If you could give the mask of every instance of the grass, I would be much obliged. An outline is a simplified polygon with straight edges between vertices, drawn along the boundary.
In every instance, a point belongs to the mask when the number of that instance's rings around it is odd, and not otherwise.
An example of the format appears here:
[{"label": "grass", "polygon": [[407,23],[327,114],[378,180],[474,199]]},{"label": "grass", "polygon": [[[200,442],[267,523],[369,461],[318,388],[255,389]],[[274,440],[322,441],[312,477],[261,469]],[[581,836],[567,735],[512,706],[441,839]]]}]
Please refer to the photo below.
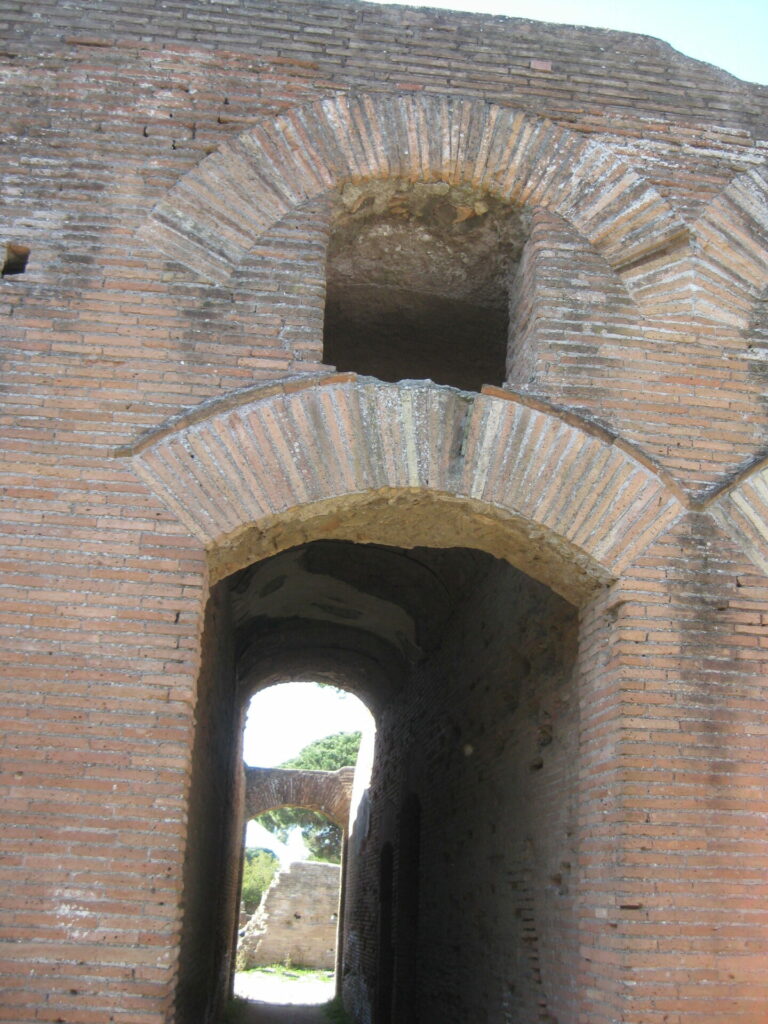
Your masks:
[{"label": "grass", "polygon": [[[241,973],[252,976],[278,977],[293,981],[331,981],[334,976],[334,971],[296,966],[289,962],[284,964],[276,964],[257,967]],[[235,997],[229,1002],[221,1024],[243,1024],[247,1019],[246,1015],[250,1001],[239,997]],[[352,1020],[345,1011],[338,995],[320,1008],[330,1024],[352,1024]]]},{"label": "grass", "polygon": [[281,977],[292,980],[323,981],[332,981],[334,974],[333,970],[319,969],[299,966],[290,963],[282,964],[276,964],[257,967],[241,973],[251,976],[263,975],[271,977]]}]

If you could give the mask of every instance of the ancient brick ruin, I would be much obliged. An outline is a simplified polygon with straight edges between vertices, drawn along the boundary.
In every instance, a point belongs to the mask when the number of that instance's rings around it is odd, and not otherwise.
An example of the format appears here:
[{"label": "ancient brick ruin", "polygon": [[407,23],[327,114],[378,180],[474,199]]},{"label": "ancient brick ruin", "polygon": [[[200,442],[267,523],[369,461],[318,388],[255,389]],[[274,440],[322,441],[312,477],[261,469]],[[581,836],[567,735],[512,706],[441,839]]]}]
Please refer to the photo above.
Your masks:
[{"label": "ancient brick ruin", "polygon": [[246,924],[238,943],[237,970],[247,970],[260,965],[287,964],[330,970],[335,969],[340,886],[340,868],[338,864],[304,861],[297,861],[279,870],[263,897],[262,903]]},{"label": "ancient brick ruin", "polygon": [[328,0],[97,0],[0,2],[2,45],[2,344],[3,900],[0,1016],[5,1024],[217,1024],[230,990],[245,791],[240,749],[244,703],[272,683],[315,678],[354,690],[377,716],[372,784],[355,806],[347,847],[339,981],[355,1024],[617,1024],[764,1024],[768,1019],[767,761],[768,469],[768,93],[645,37],[531,22]]}]

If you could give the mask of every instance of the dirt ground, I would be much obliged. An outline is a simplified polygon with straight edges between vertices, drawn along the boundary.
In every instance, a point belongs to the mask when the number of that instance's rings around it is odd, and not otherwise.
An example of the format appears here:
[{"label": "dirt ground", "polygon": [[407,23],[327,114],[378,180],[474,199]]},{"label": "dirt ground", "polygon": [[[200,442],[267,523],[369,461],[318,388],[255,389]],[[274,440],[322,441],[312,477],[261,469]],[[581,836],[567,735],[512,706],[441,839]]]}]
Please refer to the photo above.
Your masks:
[{"label": "dirt ground", "polygon": [[320,1006],[280,1005],[257,1002],[251,1002],[242,1018],[242,1024],[329,1024]]}]

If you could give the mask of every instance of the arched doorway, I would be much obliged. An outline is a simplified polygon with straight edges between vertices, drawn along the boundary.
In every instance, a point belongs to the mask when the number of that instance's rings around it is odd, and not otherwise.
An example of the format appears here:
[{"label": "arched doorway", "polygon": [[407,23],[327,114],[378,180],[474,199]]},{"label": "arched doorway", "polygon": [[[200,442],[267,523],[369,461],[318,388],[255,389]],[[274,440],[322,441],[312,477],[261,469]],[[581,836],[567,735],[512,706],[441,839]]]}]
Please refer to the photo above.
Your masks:
[{"label": "arched doorway", "polygon": [[[220,579],[257,557],[323,536],[393,544],[410,511],[419,518],[422,503],[446,512],[429,541],[476,543],[478,548],[500,554],[587,609],[581,632],[599,669],[607,629],[596,622],[598,604],[589,598],[618,575],[622,566],[680,513],[680,505],[652,472],[591,425],[574,426],[574,418],[519,400],[513,415],[502,414],[494,402],[461,400],[464,411],[451,419],[449,404],[411,388],[399,388],[380,435],[378,417],[387,402],[380,388],[369,386],[383,402],[370,416],[374,402],[294,402],[291,388],[316,385],[291,383],[275,390],[277,411],[198,417],[199,430],[171,429],[175,437],[141,461],[142,475],[211,551],[213,576]],[[204,270],[218,261],[216,279],[223,281],[265,226],[306,199],[343,182],[393,173],[376,144],[383,137],[385,156],[400,155],[411,178],[464,180],[471,173],[506,196],[527,196],[564,216],[596,245],[635,296],[656,312],[674,308],[676,274],[666,274],[688,242],[686,232],[656,195],[616,162],[607,176],[610,192],[584,187],[568,174],[568,164],[601,163],[593,145],[509,112],[435,100],[380,102],[329,99],[318,113],[317,124],[341,128],[337,133],[307,130],[308,111],[294,111],[277,123],[275,179],[289,178],[290,186],[280,194],[281,180],[269,180],[278,198],[260,210],[228,252],[209,253],[206,238],[218,239],[219,201],[197,221],[186,216],[197,187],[217,198],[222,190],[205,186],[207,173],[226,181],[231,152],[215,157],[195,182],[186,182],[160,214],[169,254],[191,254],[186,264]],[[589,707],[589,694],[597,697],[582,747],[595,760],[601,707],[611,724],[601,739],[606,756],[592,778],[591,853],[610,853],[610,802],[623,800],[613,732],[621,729],[618,696],[601,693],[597,671],[581,692],[581,707]],[[600,884],[587,888],[583,919],[586,952],[604,942],[588,916],[599,917]],[[586,1006],[601,987],[599,959],[586,956],[580,993]],[[326,380],[327,388],[361,392],[349,376]],[[256,152],[254,179],[265,169],[257,150],[265,136],[257,130],[248,142]],[[313,160],[334,133],[344,139],[339,151]],[[566,890],[570,860],[552,874],[552,885]],[[526,927],[533,961],[540,960],[538,930]],[[456,117],[463,109],[474,130],[465,136]],[[643,271],[649,260],[664,271],[658,276]],[[470,539],[458,509],[471,514]],[[546,759],[536,757],[529,770],[540,772]],[[477,525],[484,515],[494,524],[486,531]],[[521,908],[520,919],[530,923],[529,909]],[[626,210],[638,219],[627,229]],[[419,543],[409,529],[404,543]],[[604,616],[619,614],[605,603]],[[365,505],[369,519],[356,518]],[[542,724],[544,740],[552,724]],[[524,876],[514,884],[525,891]],[[358,447],[356,431],[366,438]]]},{"label": "arched doorway", "polygon": [[[389,385],[345,375],[269,386],[204,409],[136,446],[135,468],[209,547],[213,589],[204,639],[197,735],[202,748],[220,749],[206,742],[200,708],[230,708],[246,677],[266,682],[297,673],[357,687],[379,717],[385,749],[403,748],[375,778],[352,828],[349,891],[363,894],[346,916],[344,994],[354,1018],[363,1019],[376,998],[374,943],[381,842],[393,842],[395,890],[398,809],[409,792],[421,803],[420,864],[440,867],[419,879],[419,978],[436,1012],[457,1013],[455,985],[469,964],[482,963],[461,989],[470,1013],[526,1012],[533,999],[567,1023],[575,1012],[576,974],[584,969],[575,937],[589,908],[572,913],[574,856],[567,843],[543,856],[538,824],[520,829],[540,802],[534,788],[543,785],[562,836],[597,797],[588,764],[604,765],[604,740],[591,694],[600,696],[600,639],[611,631],[600,595],[637,551],[681,513],[680,503],[657,476],[605,433],[503,393],[472,395],[424,383]],[[484,689],[474,670],[494,652],[510,670],[572,687],[568,700],[495,704],[505,685]],[[554,726],[577,707],[589,720],[557,734],[577,745],[563,757],[577,788],[551,778]],[[464,893],[479,848],[487,867],[486,912],[477,911],[474,890]],[[537,738],[503,743],[498,728],[517,735],[508,716],[524,714],[535,720]],[[591,656],[577,676],[575,631],[567,636],[557,622],[574,621],[581,607],[581,643]],[[590,858],[610,853],[611,834],[602,829],[589,834]],[[394,568],[410,559],[419,565],[420,586],[399,591],[407,577]],[[225,952],[208,972],[222,993],[229,975]],[[371,550],[386,561],[381,570],[362,572],[359,552]],[[506,958],[503,964],[477,955],[490,936]],[[426,793],[419,781],[436,773],[445,783]],[[560,638],[526,652],[536,633]],[[444,635],[426,662],[422,641]],[[240,614],[230,588],[235,580],[245,595]],[[479,793],[497,793],[497,812],[491,812]],[[431,699],[418,701],[419,686],[438,686]],[[181,945],[182,972],[196,962]],[[380,843],[369,859],[366,844],[371,835]],[[454,691],[460,715],[444,702]],[[459,965],[460,949],[476,950]],[[205,696],[213,680],[220,698]],[[546,864],[548,882],[535,873]],[[493,766],[506,763],[507,777]]]},{"label": "arched doorway", "polygon": [[[245,773],[244,819],[246,823],[237,971],[284,965],[327,972],[311,980],[316,984],[285,993],[299,1003],[303,993],[313,997],[308,1001],[331,998],[338,955],[337,940],[343,909],[342,879],[351,800],[355,780],[366,785],[366,751],[375,739],[375,723],[364,703],[346,690],[314,682],[285,682],[257,690],[248,703],[243,746]],[[234,993],[269,1002],[269,992],[281,996],[266,972],[252,976],[236,975]],[[266,865],[271,871],[268,890],[257,877],[250,887],[251,905],[245,907],[246,885],[269,853],[274,859]]]},{"label": "arched doorway", "polygon": [[[349,846],[341,960],[341,989],[354,1019],[365,1019],[375,1008],[390,1019],[431,1022],[536,1012],[541,1005],[559,1007],[543,978],[574,974],[577,930],[574,892],[562,887],[554,896],[548,878],[577,857],[579,703],[575,687],[577,620],[575,607],[508,563],[472,547],[415,548],[318,539],[255,563],[218,584],[218,599],[227,607],[236,691],[292,665],[294,674],[316,664],[325,677],[342,678],[376,709],[379,729],[370,785],[355,797]],[[378,944],[388,927],[391,944],[391,981],[378,977],[384,958]],[[391,874],[382,867],[380,850],[391,847]],[[390,893],[379,891],[389,876]],[[199,930],[191,918],[186,929]]]}]

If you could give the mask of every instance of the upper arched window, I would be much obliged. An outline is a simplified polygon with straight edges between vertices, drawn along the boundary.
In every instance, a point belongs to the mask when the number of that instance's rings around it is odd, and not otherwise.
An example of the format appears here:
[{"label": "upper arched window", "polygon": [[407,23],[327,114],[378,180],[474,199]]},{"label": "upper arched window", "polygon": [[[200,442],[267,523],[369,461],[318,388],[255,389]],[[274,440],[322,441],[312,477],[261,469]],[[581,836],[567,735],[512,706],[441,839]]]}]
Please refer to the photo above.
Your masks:
[{"label": "upper arched window", "polygon": [[509,290],[527,234],[527,219],[521,210],[468,186],[386,179],[342,188],[333,218],[328,251],[323,361],[343,370],[350,370],[384,380],[425,379],[467,390],[479,390],[484,383],[499,385],[504,381],[509,329]]}]

